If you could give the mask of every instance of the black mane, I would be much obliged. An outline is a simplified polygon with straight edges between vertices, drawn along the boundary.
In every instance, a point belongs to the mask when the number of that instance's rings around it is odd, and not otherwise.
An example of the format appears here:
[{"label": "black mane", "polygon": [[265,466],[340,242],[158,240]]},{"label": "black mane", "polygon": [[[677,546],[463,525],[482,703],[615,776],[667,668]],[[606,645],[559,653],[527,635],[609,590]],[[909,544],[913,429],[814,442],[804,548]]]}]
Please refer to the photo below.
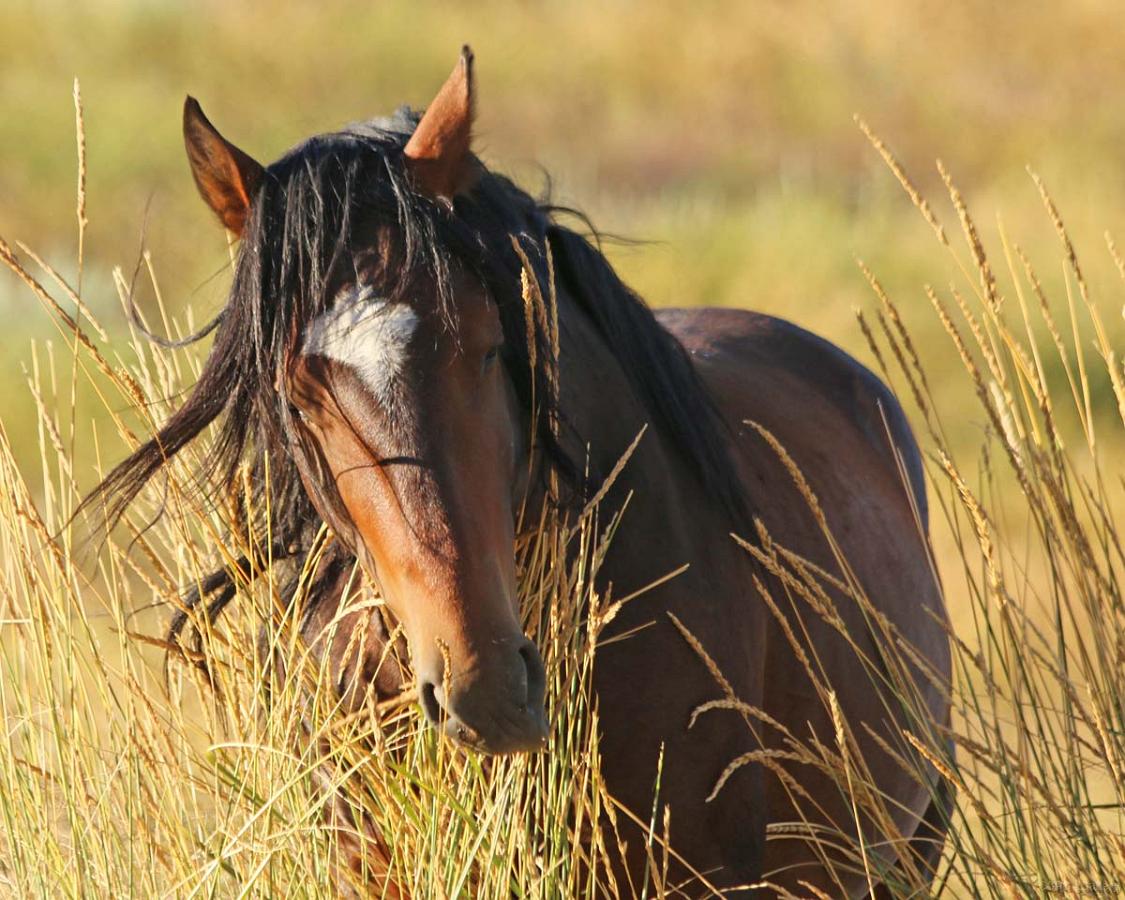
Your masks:
[{"label": "black mane", "polygon": [[[534,420],[540,446],[570,497],[580,497],[590,488],[581,477],[584,461],[571,459],[553,434],[551,423],[569,420],[543,367],[529,365],[528,335],[533,333],[537,359],[549,358],[551,337],[537,322],[528,330],[520,284],[521,261],[511,242],[514,235],[532,263],[546,296],[546,247],[550,245],[559,281],[593,323],[629,378],[654,427],[677,447],[705,490],[732,515],[732,529],[749,525],[748,506],[732,461],[727,430],[680,344],[659,325],[647,306],[621,282],[596,245],[558,222],[559,208],[536,201],[503,177],[485,171],[469,196],[457,198],[453,212],[414,191],[403,163],[403,148],[418,119],[405,107],[389,119],[377,119],[305,141],[268,168],[242,235],[232,287],[207,362],[189,397],[152,438],[116,467],[85,502],[105,501],[112,523],[168,461],[214,423],[218,434],[199,478],[201,488],[214,492],[233,482],[240,467],[248,466],[253,490],[262,496],[269,478],[270,504],[252,504],[272,514],[255,533],[272,535],[271,560],[299,554],[309,546],[321,522],[302,486],[298,466],[309,464],[296,440],[282,374],[306,325],[328,306],[327,283],[340,266],[351,265],[358,242],[373,223],[390,225],[395,246],[386,249],[395,277],[384,287],[404,294],[420,276],[437,286],[442,311],[452,322],[457,315],[450,273],[459,266],[480,278],[498,305],[505,337],[505,364],[520,401]],[[234,581],[218,572],[189,595],[187,609],[214,593],[207,606],[215,614],[235,595]],[[181,611],[171,627],[177,637],[187,619]]]}]

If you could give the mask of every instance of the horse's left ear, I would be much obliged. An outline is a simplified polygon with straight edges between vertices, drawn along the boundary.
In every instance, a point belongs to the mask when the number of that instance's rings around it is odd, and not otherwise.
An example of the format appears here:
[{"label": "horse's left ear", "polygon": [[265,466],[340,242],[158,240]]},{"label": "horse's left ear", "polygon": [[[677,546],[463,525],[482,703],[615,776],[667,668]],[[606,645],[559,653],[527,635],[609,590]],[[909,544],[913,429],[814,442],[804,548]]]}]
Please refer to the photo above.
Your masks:
[{"label": "horse's left ear", "polygon": [[251,204],[264,175],[264,168],[244,152],[226,140],[210,122],[195,99],[189,96],[185,99],[183,114],[183,131],[185,146],[193,176],[201,196],[227,229],[237,237],[241,237]]},{"label": "horse's left ear", "polygon": [[462,49],[459,61],[433,101],[426,110],[404,150],[407,166],[420,190],[436,199],[451,202],[453,197],[470,189],[479,173],[471,152],[471,133],[474,115],[473,53],[466,44]]}]

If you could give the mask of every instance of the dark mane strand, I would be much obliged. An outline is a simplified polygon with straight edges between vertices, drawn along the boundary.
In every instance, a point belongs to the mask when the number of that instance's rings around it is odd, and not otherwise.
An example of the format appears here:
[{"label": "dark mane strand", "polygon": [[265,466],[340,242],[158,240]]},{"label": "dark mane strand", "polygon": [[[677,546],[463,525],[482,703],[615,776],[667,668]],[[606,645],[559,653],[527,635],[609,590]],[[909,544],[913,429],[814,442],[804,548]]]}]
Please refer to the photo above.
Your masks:
[{"label": "dark mane strand", "polygon": [[733,436],[680,342],[659,324],[648,305],[622,282],[604,256],[588,239],[556,224],[548,232],[556,265],[556,277],[562,280],[571,296],[597,327],[617,357],[638,396],[656,424],[674,443],[713,500],[723,507],[733,519],[732,528],[751,535],[753,514],[734,463],[730,445]]},{"label": "dark mane strand", "polygon": [[[82,505],[104,504],[110,525],[116,521],[154,475],[212,424],[217,434],[196,476],[210,498],[235,481],[241,467],[248,467],[254,511],[264,518],[249,529],[287,551],[271,557],[296,557],[309,548],[321,521],[303,489],[301,470],[315,486],[318,461],[295,435],[283,374],[306,325],[329,306],[333,284],[339,284],[373,227],[384,226],[394,246],[386,247],[387,284],[380,286],[392,302],[404,299],[420,278],[437,287],[440,310],[451,325],[457,319],[451,273],[458,267],[478,277],[496,301],[506,341],[504,363],[524,410],[534,415],[538,444],[565,491],[556,503],[586,495],[582,461],[570,458],[550,427],[554,419],[567,426],[567,417],[542,367],[530,367],[520,278],[521,262],[510,241],[516,235],[545,287],[549,243],[561,285],[592,321],[621,364],[657,428],[676,445],[713,499],[732,513],[732,527],[747,531],[751,516],[732,459],[726,427],[679,343],[659,325],[649,308],[622,283],[595,245],[553,218],[557,208],[536,201],[502,176],[485,172],[470,196],[456,198],[454,214],[414,191],[402,161],[402,149],[418,118],[404,108],[391,118],[358,124],[305,142],[271,165],[253,202],[241,241],[228,303],[219,318],[213,346],[195,388],[155,436],[117,466]],[[215,574],[190,594],[188,607],[204,606],[217,614],[232,598],[234,577]],[[533,330],[539,360],[550,354],[550,338],[538,325]],[[173,637],[179,638],[187,620],[181,611],[173,622]],[[270,504],[263,503],[268,481]]]}]

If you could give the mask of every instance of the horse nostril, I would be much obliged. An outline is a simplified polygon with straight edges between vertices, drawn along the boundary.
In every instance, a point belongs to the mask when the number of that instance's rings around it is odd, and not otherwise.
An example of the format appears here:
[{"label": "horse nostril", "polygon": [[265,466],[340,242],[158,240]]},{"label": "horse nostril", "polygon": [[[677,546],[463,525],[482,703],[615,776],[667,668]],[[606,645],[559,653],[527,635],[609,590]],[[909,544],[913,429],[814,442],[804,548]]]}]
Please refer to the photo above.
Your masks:
[{"label": "horse nostril", "polygon": [[519,652],[526,669],[526,682],[527,686],[525,704],[528,709],[534,709],[542,703],[545,690],[545,670],[538,650],[532,641],[527,641],[520,648]]},{"label": "horse nostril", "polygon": [[435,685],[430,682],[423,682],[420,688],[419,695],[420,702],[424,713],[428,721],[434,724],[439,723],[443,717],[441,705],[437,699]]}]

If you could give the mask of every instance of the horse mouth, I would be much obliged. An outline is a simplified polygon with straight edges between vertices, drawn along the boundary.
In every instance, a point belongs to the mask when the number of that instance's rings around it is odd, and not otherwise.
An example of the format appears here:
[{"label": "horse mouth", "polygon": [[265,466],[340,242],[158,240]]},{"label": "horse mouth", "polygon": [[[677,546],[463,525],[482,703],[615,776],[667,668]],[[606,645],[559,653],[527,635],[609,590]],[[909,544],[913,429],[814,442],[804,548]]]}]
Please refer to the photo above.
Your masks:
[{"label": "horse mouth", "polygon": [[459,746],[489,755],[507,755],[525,752],[537,752],[546,748],[549,736],[549,728],[543,703],[526,704],[508,709],[504,713],[476,715],[469,721],[465,716],[447,713],[442,688],[427,684],[419,691],[419,702],[427,719],[441,735]]},{"label": "horse mouth", "polygon": [[546,715],[528,713],[525,726],[514,728],[485,737],[477,730],[460,721],[446,721],[441,728],[443,735],[459,746],[491,756],[505,756],[522,753],[536,753],[547,748],[548,730]]}]

